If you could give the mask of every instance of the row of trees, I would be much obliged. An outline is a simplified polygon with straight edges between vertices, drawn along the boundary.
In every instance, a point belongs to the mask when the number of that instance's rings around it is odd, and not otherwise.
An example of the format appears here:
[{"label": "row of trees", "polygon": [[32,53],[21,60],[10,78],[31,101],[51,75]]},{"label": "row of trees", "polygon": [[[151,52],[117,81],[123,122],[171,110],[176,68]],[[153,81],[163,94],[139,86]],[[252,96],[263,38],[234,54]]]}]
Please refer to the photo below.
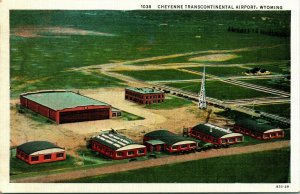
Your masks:
[{"label": "row of trees", "polygon": [[256,33],[266,35],[272,36],[285,37],[289,37],[290,35],[290,31],[288,29],[284,30],[278,31],[271,29],[266,29],[250,28],[241,28],[229,26],[227,30],[228,32],[245,33]]}]

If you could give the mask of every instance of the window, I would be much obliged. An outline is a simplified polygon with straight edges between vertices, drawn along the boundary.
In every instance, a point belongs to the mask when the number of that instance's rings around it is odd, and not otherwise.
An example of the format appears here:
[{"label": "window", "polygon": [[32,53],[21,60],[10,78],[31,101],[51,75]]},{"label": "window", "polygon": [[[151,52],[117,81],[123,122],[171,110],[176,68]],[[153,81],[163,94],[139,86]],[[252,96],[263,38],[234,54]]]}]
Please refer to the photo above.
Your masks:
[{"label": "window", "polygon": [[39,156],[32,156],[31,159],[31,161],[38,161],[39,160]]},{"label": "window", "polygon": [[134,151],[128,151],[127,154],[129,156],[134,155]]},{"label": "window", "polygon": [[122,157],[124,155],[123,152],[117,152],[117,157]]},{"label": "window", "polygon": [[237,142],[241,142],[242,141],[242,137],[237,137],[236,140]]},{"label": "window", "polygon": [[267,138],[269,137],[269,134],[264,134],[264,137]]},{"label": "window", "polygon": [[222,139],[222,143],[226,143],[227,141],[227,139]]},{"label": "window", "polygon": [[273,137],[277,135],[275,133],[271,133],[271,137]]},{"label": "window", "polygon": [[231,142],[234,142],[234,138],[230,138],[229,141],[229,142],[233,143]]},{"label": "window", "polygon": [[173,151],[174,150],[178,149],[178,148],[177,144],[176,146],[172,146]]},{"label": "window", "polygon": [[51,154],[47,154],[49,155],[44,155],[44,159],[46,160],[51,159]]},{"label": "window", "polygon": [[197,144],[194,143],[190,144],[190,147],[195,147],[196,145]]},{"label": "window", "polygon": [[57,153],[56,156],[58,158],[60,158],[64,156],[64,153]]},{"label": "window", "polygon": [[180,148],[184,148],[183,149],[188,147],[186,146],[188,145],[184,144],[180,146],[182,147]]},{"label": "window", "polygon": [[145,153],[144,149],[139,149],[138,152],[138,154],[144,154]]}]

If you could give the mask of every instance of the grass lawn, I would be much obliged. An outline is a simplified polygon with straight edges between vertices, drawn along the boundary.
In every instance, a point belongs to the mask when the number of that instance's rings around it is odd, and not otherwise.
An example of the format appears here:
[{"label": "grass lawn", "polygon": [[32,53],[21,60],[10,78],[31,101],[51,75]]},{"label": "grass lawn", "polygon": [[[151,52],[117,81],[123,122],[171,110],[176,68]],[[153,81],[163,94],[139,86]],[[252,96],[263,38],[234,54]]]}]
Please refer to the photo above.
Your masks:
[{"label": "grass lawn", "polygon": [[187,56],[181,56],[172,58],[162,59],[152,60],[150,61],[136,62],[128,64],[126,65],[138,65],[142,66],[150,64],[153,65],[158,65],[172,63],[181,63],[183,64],[188,62],[188,60],[187,59],[191,56],[189,55]]},{"label": "grass lawn", "polygon": [[[208,81],[207,79],[206,84],[206,95],[209,97],[215,98],[221,100],[229,100],[236,99],[253,98],[263,97],[274,96],[271,94],[262,92],[242,87],[219,81]],[[201,83],[199,82],[186,82],[184,83],[177,83],[165,84],[167,85],[176,88],[195,93],[199,93]]]},{"label": "grass lawn", "polygon": [[[205,69],[207,74],[209,74],[222,77],[231,76],[243,76],[247,69],[242,68],[238,67],[227,67],[221,66],[223,67],[206,67]],[[196,71],[201,72],[203,72],[203,67],[192,67],[190,68],[184,68],[184,69]]]},{"label": "grass lawn", "polygon": [[280,104],[264,105],[260,105],[254,106],[254,109],[257,110],[280,116],[288,118],[290,118],[291,113],[291,104],[289,103],[283,103],[285,104]]},{"label": "grass lawn", "polygon": [[179,108],[184,106],[193,104],[190,100],[182,99],[184,98],[174,97],[169,97],[165,99],[164,102],[160,103],[155,103],[148,105],[145,106],[145,108],[152,109],[168,109]]},{"label": "grass lawn", "polygon": [[[225,63],[230,64],[228,63],[237,64],[252,63],[268,61],[266,62],[275,62],[283,60],[290,60],[290,48],[289,50],[290,45],[285,43],[283,44],[277,45],[271,48],[264,48],[258,49],[251,51],[245,51],[237,53],[240,56],[237,58],[230,60],[222,62]],[[281,72],[276,72],[279,73]]]},{"label": "grass lawn", "polygon": [[122,119],[126,121],[141,120],[145,119],[144,118],[137,115],[135,115],[131,113],[124,111],[122,111],[122,114],[121,119]]},{"label": "grass lawn", "polygon": [[287,183],[289,178],[290,162],[290,150],[287,148],[277,150],[245,154],[213,158],[186,162],[136,170],[99,176],[78,179],[68,181],[75,183],[153,183]]},{"label": "grass lawn", "polygon": [[280,78],[281,79],[257,79],[241,80],[241,81],[257,85],[259,85],[280,90],[287,92],[290,92],[290,80],[288,80]]},{"label": "grass lawn", "polygon": [[196,79],[200,79],[201,77],[199,75],[185,72],[173,69],[165,69],[163,70],[155,70],[135,71],[115,71],[118,73],[135,78],[139,80],[148,81],[156,81],[175,80],[183,80]]},{"label": "grass lawn", "polygon": [[18,97],[19,94],[25,92],[40,90],[63,89],[87,89],[103,87],[124,86],[123,81],[118,79],[101,74],[97,73],[86,74],[79,72],[69,71],[64,72],[59,72],[52,74],[48,73],[50,74],[46,77],[42,78],[34,78],[34,76],[27,78],[23,77],[18,79],[11,79],[11,96],[14,98]]}]

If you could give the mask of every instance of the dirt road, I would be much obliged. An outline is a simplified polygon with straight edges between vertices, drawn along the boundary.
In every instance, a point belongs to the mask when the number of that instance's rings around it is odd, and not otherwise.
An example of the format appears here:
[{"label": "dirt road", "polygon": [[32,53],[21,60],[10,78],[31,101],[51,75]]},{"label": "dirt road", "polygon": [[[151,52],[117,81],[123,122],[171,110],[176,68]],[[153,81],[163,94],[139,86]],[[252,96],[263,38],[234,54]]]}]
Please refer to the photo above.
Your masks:
[{"label": "dirt road", "polygon": [[91,169],[66,172],[58,174],[44,175],[40,176],[17,179],[12,181],[13,182],[41,183],[46,182],[57,182],[67,180],[71,178],[74,179],[93,176],[119,172],[149,167],[159,166],[162,165],[194,160],[224,156],[233,155],[263,151],[264,151],[288,147],[291,141],[278,141],[276,142],[264,143],[260,144],[252,145],[241,147],[235,147],[224,149],[214,150],[210,150],[205,152],[201,152],[185,155],[173,156],[162,158],[143,161],[134,162],[122,164],[117,164],[109,166],[95,168]]}]

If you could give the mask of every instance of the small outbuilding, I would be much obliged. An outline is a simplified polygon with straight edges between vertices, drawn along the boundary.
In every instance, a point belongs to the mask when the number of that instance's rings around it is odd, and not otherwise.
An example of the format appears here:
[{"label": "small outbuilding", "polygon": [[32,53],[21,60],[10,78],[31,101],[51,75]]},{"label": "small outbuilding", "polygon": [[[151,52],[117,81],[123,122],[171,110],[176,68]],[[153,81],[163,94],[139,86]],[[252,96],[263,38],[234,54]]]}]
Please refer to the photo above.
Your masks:
[{"label": "small outbuilding", "polygon": [[149,150],[151,152],[155,151],[156,152],[160,152],[164,151],[165,147],[165,142],[164,142],[160,140],[152,139],[154,140],[149,140],[144,142],[144,145],[146,145],[148,151]]},{"label": "small outbuilding", "polygon": [[63,123],[77,122],[86,121],[96,120],[109,119],[112,117],[112,109],[111,105],[105,103],[85,96],[79,94],[74,92],[62,90],[55,90],[53,91],[44,91],[36,92],[21,94],[20,99],[21,106],[25,107],[37,113],[54,121],[58,124]]},{"label": "small outbuilding", "polygon": [[144,145],[146,145],[148,149],[148,150],[157,151],[166,151],[170,153],[181,152],[187,152],[198,149],[197,148],[197,142],[193,140],[190,138],[177,135],[167,130],[157,130],[148,133],[144,135],[144,140],[143,138]]},{"label": "small outbuilding", "polygon": [[206,142],[218,145],[231,144],[240,143],[238,142],[243,142],[243,135],[239,133],[235,133],[229,130],[230,129],[225,129],[211,124],[205,123],[207,124],[199,124],[191,128],[190,127],[189,134],[190,136],[201,140],[205,142]]},{"label": "small outbuilding", "polygon": [[255,120],[249,119],[240,119],[236,120],[234,125],[233,128],[234,131],[237,132],[253,137],[257,139],[263,140],[268,139],[279,138],[283,138],[284,136],[284,131],[281,129],[265,123],[263,122],[259,122]]},{"label": "small outbuilding", "polygon": [[65,149],[58,146],[50,142],[46,141],[31,141],[33,142],[28,142],[18,146],[16,149],[16,157],[28,163],[29,164],[34,164],[50,162],[61,161],[66,159],[66,156]]},{"label": "small outbuilding", "polygon": [[112,117],[121,117],[122,115],[122,111],[118,109],[113,107],[112,110]]},{"label": "small outbuilding", "polygon": [[133,158],[138,157],[145,156],[147,152],[146,146],[139,144],[128,138],[122,135],[115,132],[108,132],[106,133],[102,133],[98,135],[91,138],[91,149],[101,154],[111,158],[114,159],[121,160],[119,159]]},{"label": "small outbuilding", "polygon": [[141,104],[146,104],[159,103],[164,102],[165,96],[164,92],[155,89],[149,88],[143,87],[145,88],[141,88],[127,87],[129,88],[125,88],[125,99],[131,101]]}]

